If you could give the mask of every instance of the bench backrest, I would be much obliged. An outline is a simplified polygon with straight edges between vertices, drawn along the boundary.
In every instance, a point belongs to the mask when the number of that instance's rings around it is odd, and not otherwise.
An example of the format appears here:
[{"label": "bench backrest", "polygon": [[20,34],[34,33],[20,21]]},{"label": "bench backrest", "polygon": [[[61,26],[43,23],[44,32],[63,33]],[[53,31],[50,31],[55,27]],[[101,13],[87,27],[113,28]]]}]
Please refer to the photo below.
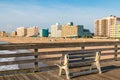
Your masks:
[{"label": "bench backrest", "polygon": [[99,51],[91,51],[87,52],[83,51],[85,52],[74,52],[66,54],[65,53],[64,59],[64,63],[62,64],[66,65],[71,66],[69,65],[83,64],[83,65],[88,63],[89,64],[93,62],[97,62],[98,61],[99,63],[100,59],[100,56],[101,52]]}]

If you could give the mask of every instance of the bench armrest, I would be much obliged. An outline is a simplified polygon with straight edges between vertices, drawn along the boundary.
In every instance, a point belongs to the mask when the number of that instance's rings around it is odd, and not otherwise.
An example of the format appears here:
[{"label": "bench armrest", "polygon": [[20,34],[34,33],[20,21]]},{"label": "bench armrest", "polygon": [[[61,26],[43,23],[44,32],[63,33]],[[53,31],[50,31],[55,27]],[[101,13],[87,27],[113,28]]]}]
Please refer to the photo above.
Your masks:
[{"label": "bench armrest", "polygon": [[63,55],[60,59],[59,63],[62,64],[63,58],[64,60]]}]

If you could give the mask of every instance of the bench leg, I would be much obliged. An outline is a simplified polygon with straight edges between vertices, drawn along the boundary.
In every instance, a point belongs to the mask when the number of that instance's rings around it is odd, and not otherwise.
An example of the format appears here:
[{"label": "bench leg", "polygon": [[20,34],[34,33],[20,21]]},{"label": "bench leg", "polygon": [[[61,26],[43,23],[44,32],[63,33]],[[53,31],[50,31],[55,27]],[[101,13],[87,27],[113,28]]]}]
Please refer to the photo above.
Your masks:
[{"label": "bench leg", "polygon": [[96,62],[96,66],[99,71],[99,74],[103,73],[101,71],[100,63],[98,62]]},{"label": "bench leg", "polygon": [[59,76],[63,75],[62,74],[62,69],[63,68],[59,67]]},{"label": "bench leg", "polygon": [[95,64],[96,63],[92,63],[90,67],[90,71],[91,71],[93,67]]},{"label": "bench leg", "polygon": [[69,79],[70,79],[69,69],[66,67],[65,70],[66,74],[66,78]]}]

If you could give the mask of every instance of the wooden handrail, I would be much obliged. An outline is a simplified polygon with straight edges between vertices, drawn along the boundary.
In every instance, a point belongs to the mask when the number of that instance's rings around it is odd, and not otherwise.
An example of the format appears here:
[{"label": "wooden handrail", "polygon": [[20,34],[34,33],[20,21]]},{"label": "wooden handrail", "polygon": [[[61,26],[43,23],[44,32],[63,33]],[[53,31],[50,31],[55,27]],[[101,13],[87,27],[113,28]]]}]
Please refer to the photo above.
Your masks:
[{"label": "wooden handrail", "polygon": [[[101,50],[102,52],[101,56],[103,56],[112,55],[113,53],[114,57],[112,59],[117,60],[118,58],[118,53],[120,53],[119,48],[120,50],[119,44],[120,46],[120,42],[118,41],[111,41],[109,42],[78,42],[70,43],[72,42],[66,43],[18,43],[10,44],[12,43],[8,44],[0,44],[0,50],[12,50],[29,49],[33,49],[32,52],[25,53],[9,54],[0,54],[0,58],[18,57],[24,57],[33,56],[34,59],[22,60],[14,61],[0,62],[0,66],[5,65],[17,64],[34,63],[34,72],[40,71],[39,70],[38,62],[39,64],[39,62],[43,62],[49,65],[46,67],[53,66],[54,66],[54,62],[52,65],[51,63],[49,64],[47,63],[54,61],[58,61],[61,56],[60,55],[69,53],[70,52],[75,52],[90,51],[94,51]],[[67,50],[51,51],[42,51],[44,52],[40,51],[39,53],[39,49],[46,49],[50,48],[48,49],[60,48],[58,49],[63,48],[73,48],[75,47],[79,47],[79,50],[70,50],[72,49]],[[103,52],[105,51],[113,51],[111,52]],[[86,49],[88,48],[86,47],[92,47],[90,48]],[[56,57],[54,56],[53,58],[53,55],[56,55]],[[106,46],[104,47],[101,46]],[[113,46],[111,47],[108,46]],[[108,58],[110,59],[112,58]],[[100,48],[97,48],[98,47]],[[58,55],[60,56],[57,56]]]}]

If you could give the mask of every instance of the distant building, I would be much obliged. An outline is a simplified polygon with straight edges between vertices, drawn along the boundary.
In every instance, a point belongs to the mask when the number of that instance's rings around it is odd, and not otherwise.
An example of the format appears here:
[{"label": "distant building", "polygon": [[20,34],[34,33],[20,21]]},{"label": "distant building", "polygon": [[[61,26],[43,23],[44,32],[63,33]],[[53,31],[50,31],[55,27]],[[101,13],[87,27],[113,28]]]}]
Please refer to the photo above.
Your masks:
[{"label": "distant building", "polygon": [[0,37],[7,37],[8,36],[6,32],[5,31],[1,31],[0,33]]},{"label": "distant building", "polygon": [[39,36],[38,35],[38,27],[36,26],[32,26],[34,27],[27,28],[27,37]]},{"label": "distant building", "polygon": [[13,37],[17,36],[17,32],[15,31],[14,30],[11,34],[12,38]]},{"label": "distant building", "polygon": [[109,35],[108,33],[109,33],[107,29],[108,29],[108,20],[106,19],[102,19],[100,20],[96,20],[95,23],[95,36],[98,36],[105,37]]},{"label": "distant building", "polygon": [[92,36],[89,30],[88,29],[84,29],[84,26],[82,25],[73,25],[73,22],[68,23],[70,24],[64,25],[62,27],[62,37],[79,37]]},{"label": "distant building", "polygon": [[17,36],[21,37],[25,37],[27,34],[27,28],[23,27],[19,27],[21,28],[17,28]]},{"label": "distant building", "polygon": [[93,36],[89,29],[84,29],[83,31],[84,33],[82,37],[92,37]]},{"label": "distant building", "polygon": [[119,34],[120,30],[119,29],[120,25],[119,27],[120,23],[120,18],[115,16],[110,15],[112,16],[108,17],[106,17],[102,19],[96,20],[95,23],[95,36],[104,37],[109,37],[118,38],[119,37],[120,38]]},{"label": "distant building", "polygon": [[49,29],[41,29],[40,32],[40,37],[48,37],[49,33]]},{"label": "distant building", "polygon": [[55,24],[57,25],[52,25],[51,28],[51,37],[61,37],[61,33],[62,25],[61,25],[58,23]]},{"label": "distant building", "polygon": [[111,28],[110,31],[111,29],[110,36],[112,38],[120,38],[120,24],[116,24],[118,25],[113,26],[115,25],[111,26]]},{"label": "distant building", "polygon": [[81,37],[83,33],[83,26],[79,26],[67,25],[63,25],[62,28],[62,37]]}]

